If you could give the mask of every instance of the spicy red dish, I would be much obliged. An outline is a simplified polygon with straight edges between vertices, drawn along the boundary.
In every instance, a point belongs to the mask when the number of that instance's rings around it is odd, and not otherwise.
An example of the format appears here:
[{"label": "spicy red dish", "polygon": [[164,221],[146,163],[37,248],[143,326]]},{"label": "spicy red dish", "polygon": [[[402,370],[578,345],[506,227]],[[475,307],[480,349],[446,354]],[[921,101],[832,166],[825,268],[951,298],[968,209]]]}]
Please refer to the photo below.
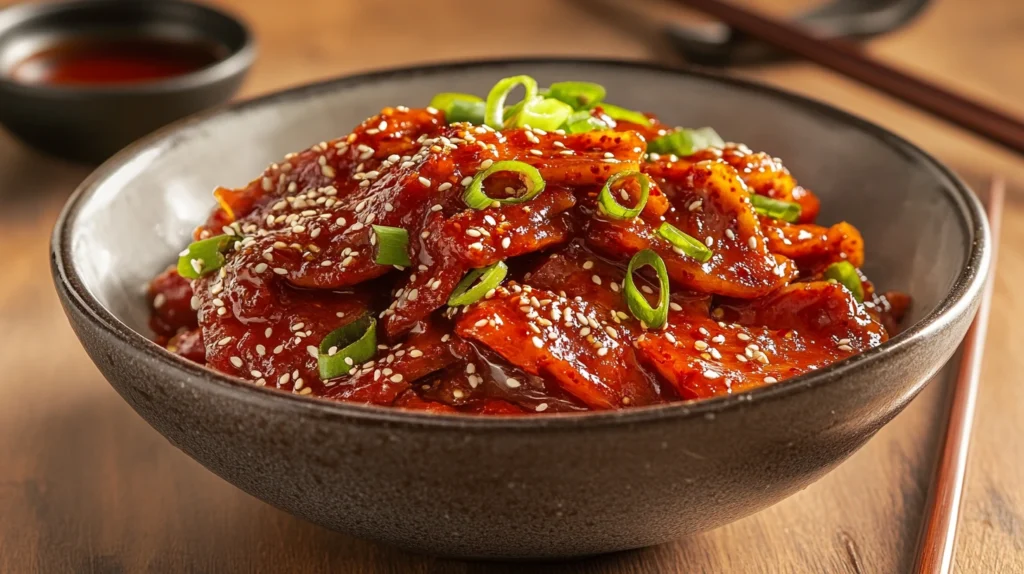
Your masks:
[{"label": "spicy red dish", "polygon": [[[815,370],[882,343],[896,329],[910,301],[903,293],[879,293],[859,271],[864,261],[863,238],[852,224],[815,225],[820,202],[773,157],[723,140],[711,129],[670,128],[651,116],[605,103],[603,87],[585,82],[559,82],[542,91],[528,75],[502,79],[485,99],[465,94],[439,93],[426,109],[386,108],[344,137],[289,155],[242,189],[216,189],[219,206],[197,230],[178,263],[151,282],[152,326],[161,345],[187,358],[262,386],[331,399],[442,412],[509,414],[617,409],[736,393]],[[506,107],[506,95],[519,84],[527,91],[523,101]]]}]

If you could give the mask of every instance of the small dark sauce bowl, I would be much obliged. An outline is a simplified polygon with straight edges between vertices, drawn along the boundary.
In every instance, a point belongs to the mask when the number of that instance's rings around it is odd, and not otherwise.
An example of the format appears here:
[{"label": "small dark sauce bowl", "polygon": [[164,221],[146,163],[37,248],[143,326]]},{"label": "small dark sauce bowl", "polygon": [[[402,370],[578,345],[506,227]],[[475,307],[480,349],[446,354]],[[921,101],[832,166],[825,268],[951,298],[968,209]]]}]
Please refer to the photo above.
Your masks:
[{"label": "small dark sauce bowl", "polygon": [[[148,0],[144,2],[125,2],[121,0],[75,0],[45,4],[17,6],[0,11],[0,121],[8,130],[29,145],[61,158],[98,164],[134,140],[174,120],[227,101],[236,91],[256,56],[253,35],[241,21],[219,10],[179,0]],[[61,85],[22,82],[12,75],[16,66],[28,58],[59,43],[80,38],[118,36],[166,41],[195,42],[215,45],[220,57],[212,64],[192,72],[161,79],[129,83]]]}]

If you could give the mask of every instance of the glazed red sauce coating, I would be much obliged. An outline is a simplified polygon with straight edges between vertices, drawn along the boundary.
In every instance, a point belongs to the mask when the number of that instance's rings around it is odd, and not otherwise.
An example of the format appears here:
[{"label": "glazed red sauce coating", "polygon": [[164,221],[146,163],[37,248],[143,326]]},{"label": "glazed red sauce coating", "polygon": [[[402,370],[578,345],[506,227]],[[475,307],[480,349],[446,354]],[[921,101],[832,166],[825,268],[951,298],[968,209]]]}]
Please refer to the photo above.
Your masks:
[{"label": "glazed red sauce coating", "polygon": [[[864,240],[854,226],[843,222],[827,227],[814,224],[819,204],[812,192],[799,186],[779,160],[735,144],[681,158],[646,155],[646,142],[666,128],[656,122],[646,127],[622,122],[613,130],[571,135],[526,129],[495,130],[466,124],[447,125],[441,112],[397,107],[383,110],[346,136],[288,156],[241,189],[217,188],[218,207],[195,233],[196,240],[228,232],[234,239],[224,266],[189,283],[170,269],[150,284],[153,332],[172,351],[255,384],[327,399],[438,412],[508,415],[617,409],[731,394],[819,369],[884,342],[910,303],[899,293],[880,295],[865,277],[866,304],[859,304],[845,287],[822,279],[823,270],[836,261],[864,264]],[[671,283],[669,321],[664,328],[650,330],[632,315],[623,295],[626,264],[641,249],[653,249],[666,263]],[[536,166],[547,185],[532,201],[470,210],[461,197],[475,174],[504,159]],[[377,353],[344,375],[321,381],[317,365],[318,346],[327,334],[366,313],[378,318]],[[652,179],[650,198],[638,218],[611,219],[597,207],[597,194],[611,174],[640,169]],[[502,284],[471,305],[453,308],[446,303],[465,273],[503,260],[511,270]],[[376,224],[407,230],[409,268],[376,264]],[[791,224],[758,216],[749,200],[753,192],[801,204],[801,221]],[[702,263],[684,254],[656,232],[666,221],[709,246],[714,256]],[[495,198],[521,193],[522,181],[507,173],[486,181],[484,191]],[[633,277],[643,297],[657,306],[658,282],[647,268]],[[621,203],[632,206],[640,188],[631,182],[615,190]]]}]

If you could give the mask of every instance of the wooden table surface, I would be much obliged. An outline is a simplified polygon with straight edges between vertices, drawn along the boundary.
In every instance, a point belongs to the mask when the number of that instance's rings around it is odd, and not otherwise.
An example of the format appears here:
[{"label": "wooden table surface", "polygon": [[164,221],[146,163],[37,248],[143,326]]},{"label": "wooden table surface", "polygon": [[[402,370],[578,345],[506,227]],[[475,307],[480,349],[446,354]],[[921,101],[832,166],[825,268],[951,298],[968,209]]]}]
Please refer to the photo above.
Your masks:
[{"label": "wooden table surface", "polygon": [[[0,572],[272,571],[309,572],[739,572],[888,573],[908,570],[941,425],[945,387],[943,375],[862,450],[819,483],[768,510],[715,531],[654,548],[568,563],[523,566],[458,562],[414,555],[320,529],[253,499],[201,468],[148,427],[108,386],[86,356],[68,326],[50,283],[47,254],[50,229],[63,202],[89,169],[52,160],[27,149],[0,130],[0,400]],[[619,0],[527,0],[502,4],[471,0],[404,1],[381,3],[353,0],[221,0],[251,22],[260,42],[260,56],[241,96],[250,96],[313,80],[376,67],[448,59],[539,54],[576,54],[648,59],[678,64],[657,31],[664,22],[700,19],[667,3]],[[1024,161],[872,91],[803,63],[739,73],[821,99],[871,119],[907,137],[957,168],[977,187],[997,171],[1011,180],[992,317],[956,557],[957,572],[987,573],[1024,572],[1024,352],[1024,301],[1018,284],[1024,276]],[[908,28],[871,43],[870,52],[1024,116],[1024,2],[1017,0],[939,0]],[[777,14],[808,3],[796,0],[766,0],[756,3]]]}]

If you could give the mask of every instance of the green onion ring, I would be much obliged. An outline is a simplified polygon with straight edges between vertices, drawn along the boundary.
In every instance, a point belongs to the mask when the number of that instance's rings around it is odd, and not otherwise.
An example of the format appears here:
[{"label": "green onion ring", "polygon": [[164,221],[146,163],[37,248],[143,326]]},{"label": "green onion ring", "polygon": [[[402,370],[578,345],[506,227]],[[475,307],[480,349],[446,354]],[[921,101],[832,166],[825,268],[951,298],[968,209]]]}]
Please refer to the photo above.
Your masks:
[{"label": "green onion ring", "polygon": [[[348,374],[360,364],[375,356],[377,350],[376,331],[376,319],[369,315],[364,315],[359,318],[329,333],[322,341],[319,347],[318,358],[318,366],[320,378],[326,380]],[[335,351],[332,355],[331,349]]]},{"label": "green onion ring", "polygon": [[452,307],[468,305],[482,298],[492,289],[496,288],[506,276],[508,268],[504,262],[500,261],[490,266],[472,270],[461,280],[452,293],[447,304]]},{"label": "green onion ring", "polygon": [[658,235],[667,240],[675,248],[684,254],[702,263],[707,262],[713,256],[713,252],[704,243],[680,230],[676,227],[664,221],[657,230]]},{"label": "green onion ring", "polygon": [[[663,259],[650,249],[644,249],[633,256],[627,268],[624,292],[627,305],[633,315],[650,328],[655,329],[659,328],[666,323],[669,309],[669,281],[666,267]],[[633,280],[633,272],[644,265],[648,265],[655,269],[660,285],[659,304],[657,308],[652,308],[642,293],[636,286]]]},{"label": "green onion ring", "polygon": [[609,129],[609,125],[594,115],[588,110],[583,110],[572,113],[567,120],[563,128],[567,133],[574,134],[600,130],[605,130]]},{"label": "green onion ring", "polygon": [[475,95],[451,92],[443,92],[435,95],[428,106],[444,111],[447,123],[464,122],[475,124],[483,124],[485,105],[484,100]]},{"label": "green onion ring", "polygon": [[756,212],[762,215],[776,219],[792,223],[798,220],[802,212],[800,204],[793,202],[778,200],[765,196],[757,194],[752,194],[750,198],[753,206]]},{"label": "green onion ring", "polygon": [[380,265],[393,265],[407,267],[411,264],[408,254],[408,246],[409,240],[408,231],[402,228],[376,225],[372,225],[377,241],[377,253],[374,261]]},{"label": "green onion ring", "polygon": [[572,106],[553,98],[542,98],[538,97],[525,103],[516,119],[516,126],[521,127],[528,126],[547,131],[554,131],[562,126],[573,112]]},{"label": "green onion ring", "polygon": [[223,234],[191,243],[188,247],[179,257],[177,267],[179,275],[188,279],[197,279],[222,267],[226,261],[224,253],[235,239],[232,235]]},{"label": "green onion ring", "polygon": [[537,95],[537,83],[531,76],[520,75],[502,79],[493,86],[486,99],[485,114],[485,123],[495,129],[502,129],[504,125],[504,107],[506,98],[513,88],[522,83],[526,93],[523,101],[532,101]]},{"label": "green onion ring", "polygon": [[[635,170],[618,172],[609,177],[598,196],[598,204],[600,211],[609,217],[621,220],[632,219],[638,216],[644,208],[649,198],[650,181],[647,175]],[[634,207],[630,208],[624,206],[618,202],[612,189],[613,185],[623,179],[636,179],[640,186],[640,196]]]},{"label": "green onion ring", "polygon": [[[484,171],[477,173],[463,195],[463,201],[471,208],[481,210],[492,206],[496,203],[505,205],[523,203],[532,199],[541,193],[544,189],[546,184],[538,169],[528,164],[520,161],[509,160],[494,163]],[[491,198],[483,192],[483,183],[488,177],[499,172],[510,172],[518,174],[527,187],[526,193],[520,197],[497,199]]]},{"label": "green onion ring", "polygon": [[826,279],[833,280],[841,284],[849,290],[858,303],[862,303],[864,299],[864,292],[862,283],[855,267],[849,261],[841,261],[828,266],[824,274]]},{"label": "green onion ring", "polygon": [[561,101],[578,110],[589,109],[600,103],[606,95],[606,90],[602,85],[590,82],[572,81],[552,83],[547,90],[547,96]]},{"label": "green onion ring", "polygon": [[663,136],[656,138],[648,144],[648,153],[672,154],[682,157],[691,155],[697,151],[708,148],[723,148],[725,143],[715,130],[709,127],[695,129],[679,128]]},{"label": "green onion ring", "polygon": [[602,102],[599,106],[607,116],[615,120],[620,120],[644,126],[649,126],[651,122],[649,118],[637,111],[631,110],[610,104]]}]

